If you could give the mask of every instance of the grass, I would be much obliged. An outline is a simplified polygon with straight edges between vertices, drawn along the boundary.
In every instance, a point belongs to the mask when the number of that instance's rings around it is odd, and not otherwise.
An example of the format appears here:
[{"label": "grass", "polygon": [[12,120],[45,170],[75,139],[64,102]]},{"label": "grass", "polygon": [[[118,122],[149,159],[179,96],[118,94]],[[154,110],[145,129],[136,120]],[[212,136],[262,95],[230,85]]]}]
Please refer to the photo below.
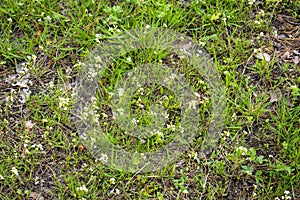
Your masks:
[{"label": "grass", "polygon": [[[0,3],[0,171],[0,199],[76,199],[270,199],[283,198],[300,199],[300,162],[300,119],[300,69],[296,57],[299,52],[299,1],[276,0],[256,1],[234,0],[202,1],[139,1],[98,1],[88,0],[84,3],[77,1],[46,0],[20,1],[5,0]],[[93,48],[110,36],[132,29],[146,27],[166,27],[191,37],[207,50],[220,74],[226,91],[226,116],[224,125],[215,148],[209,155],[201,154],[203,138],[207,132],[207,126],[198,130],[195,139],[187,146],[188,150],[172,163],[155,172],[141,173],[130,173],[113,169],[100,162],[85,145],[75,124],[72,109],[75,100],[73,88],[81,68],[81,62],[91,54]],[[210,90],[202,76],[183,60],[166,51],[145,50],[133,51],[121,56],[112,64],[99,81],[100,88],[97,92],[97,119],[109,135],[113,143],[129,151],[149,152],[159,148],[173,139],[172,132],[167,131],[142,140],[126,133],[112,123],[113,114],[108,105],[114,99],[110,96],[123,75],[138,64],[160,62],[172,65],[181,72],[198,93],[208,101],[199,108],[200,118],[204,124],[209,123],[207,118],[211,117],[210,100]],[[162,105],[169,115],[169,122],[173,122],[178,128],[180,119],[179,104],[174,95],[168,88],[154,84],[135,92],[129,102],[139,123],[151,125],[153,117],[147,112],[153,102]],[[260,58],[259,53],[267,53],[270,57],[270,62]]]}]

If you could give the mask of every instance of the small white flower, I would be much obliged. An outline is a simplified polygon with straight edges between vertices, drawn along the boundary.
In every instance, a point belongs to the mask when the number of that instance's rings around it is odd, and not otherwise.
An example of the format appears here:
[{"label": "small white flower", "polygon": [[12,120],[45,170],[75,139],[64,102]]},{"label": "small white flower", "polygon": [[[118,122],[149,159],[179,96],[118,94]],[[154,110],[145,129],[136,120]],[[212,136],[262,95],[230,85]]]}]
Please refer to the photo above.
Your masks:
[{"label": "small white flower", "polygon": [[110,27],[109,28],[108,30],[111,32],[113,32],[114,28]]},{"label": "small white flower", "polygon": [[1,174],[0,176],[0,180],[4,180],[4,178]]},{"label": "small white flower", "polygon": [[156,135],[160,137],[163,137],[164,136],[162,132],[158,131],[156,131]]},{"label": "small white flower", "polygon": [[39,179],[40,178],[36,176],[34,180],[35,184],[36,185],[40,183]]},{"label": "small white flower", "polygon": [[99,39],[101,39],[103,35],[101,34],[95,34],[95,37]]},{"label": "small white flower", "polygon": [[163,113],[164,118],[167,119],[169,118],[169,115],[167,111]]},{"label": "small white flower", "polygon": [[222,131],[224,132],[220,134],[224,137],[229,137],[230,136],[230,132],[228,131]]},{"label": "small white flower", "polygon": [[167,129],[171,129],[169,130],[174,131],[176,130],[175,125],[171,124],[167,124]]},{"label": "small white flower", "polygon": [[132,61],[131,57],[127,57],[126,60],[128,62],[132,62]]},{"label": "small white flower", "polygon": [[151,27],[148,23],[145,27],[147,29],[149,29]]},{"label": "small white flower", "polygon": [[232,121],[235,121],[237,118],[236,113],[233,113],[232,117]]},{"label": "small white flower", "polygon": [[192,155],[193,159],[196,160],[197,159],[198,153],[197,152],[193,152]]},{"label": "small white flower", "polygon": [[249,5],[253,5],[255,1],[256,0],[249,0],[248,3]]},{"label": "small white flower", "polygon": [[7,21],[12,22],[13,21],[12,18],[8,18]]},{"label": "small white flower", "polygon": [[248,149],[242,146],[241,146],[236,149],[240,152],[241,152],[242,155],[246,155],[244,154],[247,153],[248,150],[246,150]]},{"label": "small white flower", "polygon": [[37,56],[33,54],[34,55],[28,56],[27,55],[27,59],[34,62],[36,61]]},{"label": "small white flower", "polygon": [[291,193],[287,190],[285,190],[284,193],[285,194],[287,195]]},{"label": "small white flower", "polygon": [[252,175],[252,172],[248,170],[245,171],[245,172],[248,176]]},{"label": "small white flower", "polygon": [[263,32],[259,32],[261,33],[259,34],[261,37],[265,35],[264,34]]},{"label": "small white flower", "polygon": [[45,20],[50,21],[53,19],[48,15],[48,16],[44,18]]},{"label": "small white flower", "polygon": [[137,125],[139,122],[140,121],[134,118],[130,121],[135,125]]},{"label": "small white flower", "polygon": [[182,192],[182,193],[187,194],[189,193],[188,190],[184,189]]},{"label": "small white flower", "polygon": [[12,167],[11,172],[15,174],[17,176],[19,176],[18,170],[14,167]]},{"label": "small white flower", "polygon": [[51,81],[46,85],[50,88],[53,88],[54,86],[54,85],[53,81]]},{"label": "small white flower", "polygon": [[115,193],[119,195],[120,194],[120,190],[119,189],[115,189]]},{"label": "small white flower", "polygon": [[42,152],[43,150],[43,146],[41,144],[37,144],[36,147],[38,147]]},{"label": "small white flower", "polygon": [[88,192],[88,188],[84,185],[80,187],[77,187],[76,190],[79,191]]},{"label": "small white flower", "polygon": [[254,23],[260,25],[261,23],[261,21],[255,20]]},{"label": "small white flower", "polygon": [[115,183],[115,178],[110,178],[110,182],[111,184],[115,184],[116,182]]},{"label": "small white flower", "polygon": [[109,116],[105,113],[101,113],[101,115],[104,117],[102,118],[107,118]]},{"label": "small white flower", "polygon": [[59,107],[64,109],[65,110],[69,109],[66,107],[69,105],[70,99],[69,98],[59,97]]},{"label": "small white flower", "polygon": [[140,87],[142,88],[140,88],[136,91],[142,95],[144,94],[144,88]]}]

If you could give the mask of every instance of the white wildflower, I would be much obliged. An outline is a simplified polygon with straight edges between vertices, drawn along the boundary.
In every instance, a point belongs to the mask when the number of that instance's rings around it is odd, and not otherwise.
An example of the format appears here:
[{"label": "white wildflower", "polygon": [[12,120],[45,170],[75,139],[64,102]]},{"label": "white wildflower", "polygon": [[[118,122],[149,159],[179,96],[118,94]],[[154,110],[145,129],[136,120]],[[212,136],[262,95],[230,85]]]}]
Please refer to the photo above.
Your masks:
[{"label": "white wildflower", "polygon": [[132,123],[135,125],[137,125],[139,122],[140,121],[134,118],[131,120],[131,124]]},{"label": "white wildflower", "polygon": [[175,125],[171,124],[167,124],[167,129],[171,129],[169,130],[174,131],[176,130]]},{"label": "white wildflower", "polygon": [[237,117],[236,113],[233,113],[232,117],[232,121],[234,121],[238,118]]},{"label": "white wildflower", "polygon": [[131,57],[127,57],[126,60],[128,62],[132,62],[132,61]]},{"label": "white wildflower", "polygon": [[54,85],[53,81],[51,81],[46,85],[50,88],[53,88],[54,86]]},{"label": "white wildflower", "polygon": [[163,137],[164,135],[162,132],[158,131],[156,131],[156,135],[160,137]]},{"label": "white wildflower", "polygon": [[19,174],[18,170],[14,167],[12,167],[11,172],[15,174],[17,176],[19,176]]},{"label": "white wildflower", "polygon": [[120,194],[120,190],[119,189],[115,189],[115,193],[119,195]]},{"label": "white wildflower", "polygon": [[249,5],[253,5],[255,1],[256,0],[249,0],[248,3]]},{"label": "white wildflower", "polygon": [[69,98],[59,97],[59,107],[64,109],[65,110],[69,109],[66,107],[69,105],[70,99]]},{"label": "white wildflower", "polygon": [[13,21],[12,18],[8,18],[7,21],[12,22]]},{"label": "white wildflower", "polygon": [[182,192],[182,193],[187,194],[189,193],[188,190],[184,189]]},{"label": "white wildflower", "polygon": [[255,20],[254,23],[258,25],[259,25],[263,22],[260,20]]},{"label": "white wildflower", "polygon": [[37,147],[42,151],[43,151],[43,147],[42,144],[37,144],[36,147]]},{"label": "white wildflower", "polygon": [[285,194],[287,195],[291,193],[287,190],[285,190],[284,193]]},{"label": "white wildflower", "polygon": [[242,155],[246,155],[244,154],[247,153],[248,150],[246,150],[248,149],[242,146],[241,146],[237,148],[237,151],[241,152]]},{"label": "white wildflower", "polygon": [[44,19],[48,21],[51,21],[52,19],[49,15],[44,18]]},{"label": "white wildflower", "polygon": [[169,115],[167,111],[162,113],[164,114],[163,115],[165,119],[168,119],[169,117]]},{"label": "white wildflower", "polygon": [[101,34],[95,34],[95,36],[97,39],[101,39],[103,35]]},{"label": "white wildflower", "polygon": [[36,176],[34,180],[35,184],[36,185],[40,183],[39,179],[40,178]]},{"label": "white wildflower", "polygon": [[101,113],[101,115],[104,117],[102,118],[107,118],[109,116],[105,113]]},{"label": "white wildflower", "polygon": [[88,192],[88,188],[84,185],[83,186],[77,187],[76,190],[79,191]]},{"label": "white wildflower", "polygon": [[115,178],[110,178],[110,182],[111,184],[115,184],[116,182],[115,183]]},{"label": "white wildflower", "polygon": [[224,131],[220,134],[225,138],[230,136],[230,132],[228,131]]}]

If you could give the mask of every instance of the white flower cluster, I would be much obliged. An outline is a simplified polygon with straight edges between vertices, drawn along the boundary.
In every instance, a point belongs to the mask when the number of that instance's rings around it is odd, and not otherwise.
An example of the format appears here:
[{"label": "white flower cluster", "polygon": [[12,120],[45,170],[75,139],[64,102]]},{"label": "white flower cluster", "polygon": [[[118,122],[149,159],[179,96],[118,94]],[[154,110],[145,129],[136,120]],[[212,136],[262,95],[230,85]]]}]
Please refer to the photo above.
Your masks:
[{"label": "white flower cluster", "polygon": [[70,103],[70,98],[59,97],[59,108],[62,108],[64,110],[68,110],[68,107]]},{"label": "white flower cluster", "polygon": [[242,153],[240,154],[244,156],[248,151],[247,148],[246,148],[242,146],[241,146],[237,148],[236,151]]},{"label": "white flower cluster", "polygon": [[79,191],[88,192],[88,188],[84,185],[83,186],[77,187],[76,190]]},{"label": "white flower cluster", "polygon": [[291,193],[287,190],[285,190],[284,193],[283,197],[282,195],[281,198],[277,197],[275,197],[275,200],[288,200],[292,199],[292,197],[288,195]]}]

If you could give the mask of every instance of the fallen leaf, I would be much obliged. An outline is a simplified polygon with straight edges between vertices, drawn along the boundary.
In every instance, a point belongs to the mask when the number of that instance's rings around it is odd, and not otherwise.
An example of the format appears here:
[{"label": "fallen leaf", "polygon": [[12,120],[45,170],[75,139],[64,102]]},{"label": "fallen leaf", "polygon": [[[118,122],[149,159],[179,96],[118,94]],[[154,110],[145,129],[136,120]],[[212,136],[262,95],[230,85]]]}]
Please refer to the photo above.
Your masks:
[{"label": "fallen leaf", "polygon": [[277,88],[275,91],[271,91],[271,97],[270,101],[271,103],[276,102],[277,102],[281,99],[282,95],[282,94],[281,90]]},{"label": "fallen leaf", "polygon": [[33,123],[32,123],[31,119],[30,121],[26,121],[25,124],[26,129],[30,130],[31,129],[33,128],[35,124]]},{"label": "fallen leaf", "polygon": [[264,60],[268,62],[271,60],[271,56],[267,53],[260,52],[256,54],[255,57],[259,59]]}]

